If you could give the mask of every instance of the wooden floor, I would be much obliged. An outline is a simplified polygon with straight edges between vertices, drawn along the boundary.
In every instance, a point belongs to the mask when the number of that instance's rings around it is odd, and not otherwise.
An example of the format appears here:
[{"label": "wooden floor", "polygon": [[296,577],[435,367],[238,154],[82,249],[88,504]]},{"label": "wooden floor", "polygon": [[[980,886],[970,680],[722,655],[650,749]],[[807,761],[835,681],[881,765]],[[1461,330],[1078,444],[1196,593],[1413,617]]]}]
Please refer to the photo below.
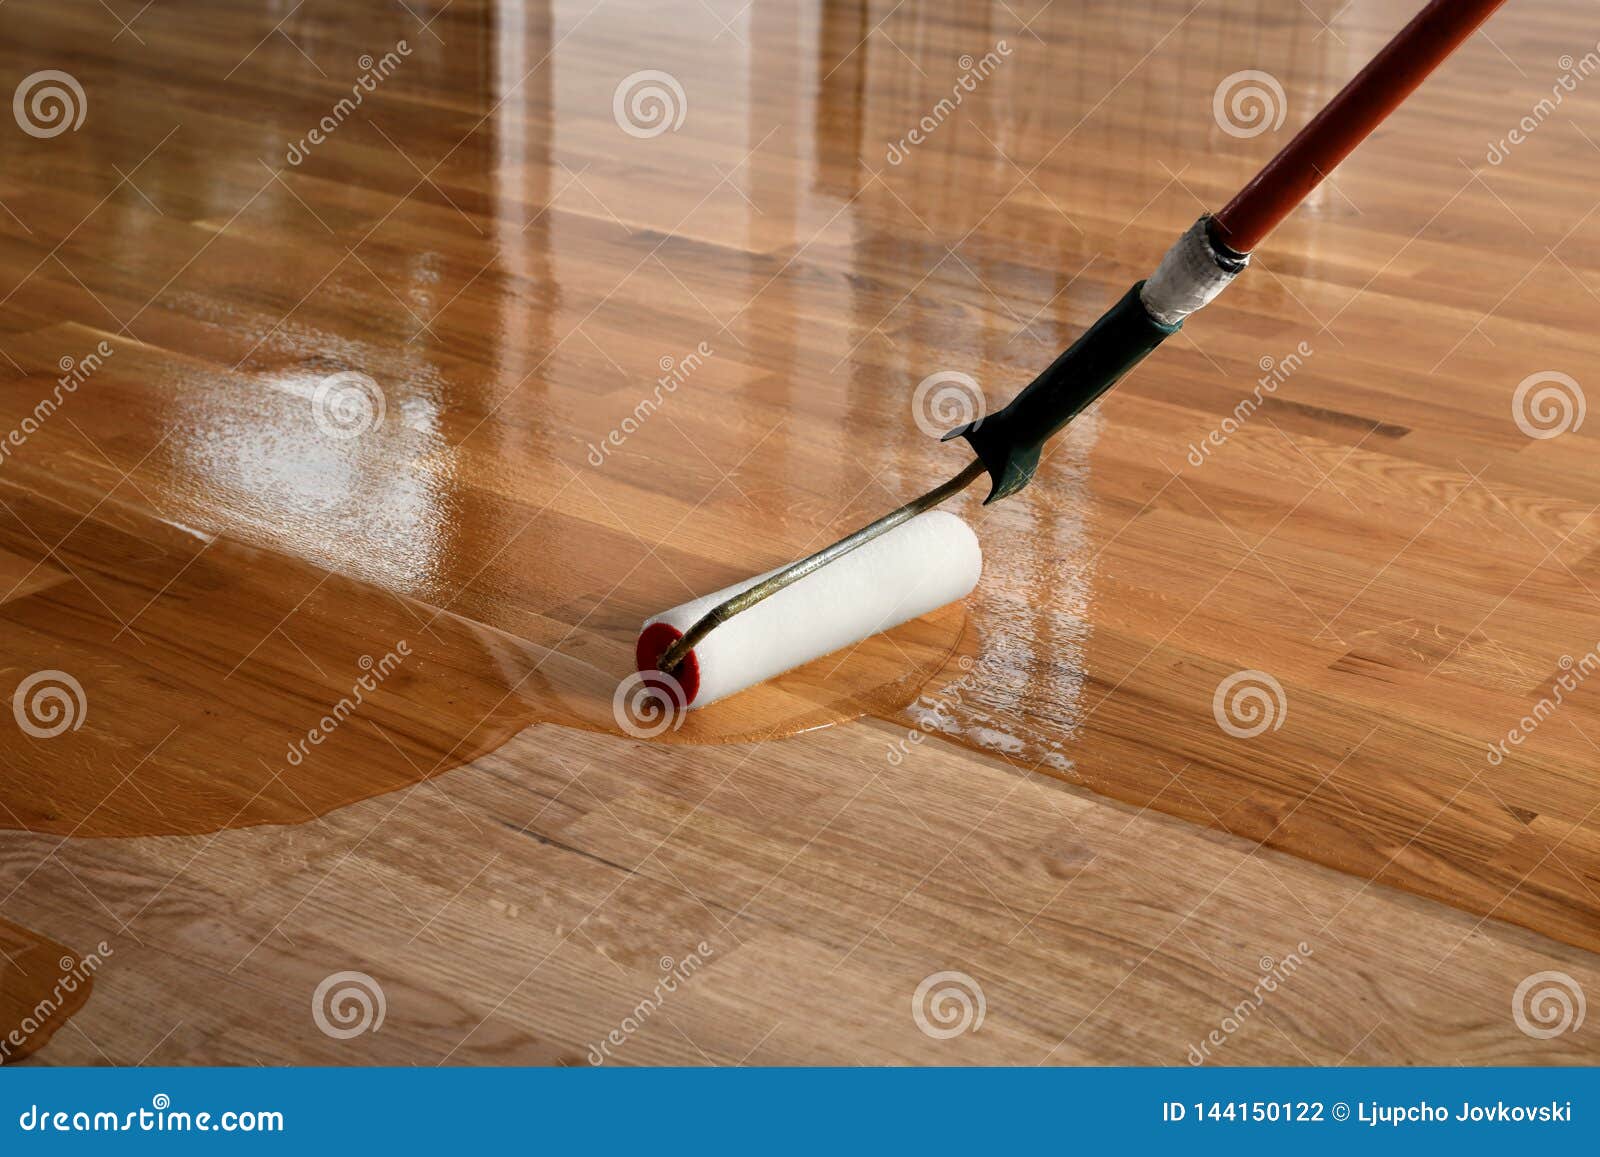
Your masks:
[{"label": "wooden floor", "polygon": [[608,699],[646,614],[805,552],[961,468],[918,392],[932,374],[996,408],[1139,277],[1202,209],[1219,206],[1406,18],[1379,2],[600,3],[388,3],[12,0],[0,7],[0,55],[17,125],[0,134],[0,688],[0,949],[0,1058],[36,1063],[1574,1063],[1600,1059],[1596,1023],[1550,1021],[1550,995],[1600,994],[1600,631],[1600,428],[1582,419],[1600,301],[1600,58],[1591,6],[1568,0],[1511,4],[1269,240],[1234,287],[1061,439],[1030,490],[994,507],[957,502],[985,545],[986,576],[968,603],[643,741],[626,734]]}]

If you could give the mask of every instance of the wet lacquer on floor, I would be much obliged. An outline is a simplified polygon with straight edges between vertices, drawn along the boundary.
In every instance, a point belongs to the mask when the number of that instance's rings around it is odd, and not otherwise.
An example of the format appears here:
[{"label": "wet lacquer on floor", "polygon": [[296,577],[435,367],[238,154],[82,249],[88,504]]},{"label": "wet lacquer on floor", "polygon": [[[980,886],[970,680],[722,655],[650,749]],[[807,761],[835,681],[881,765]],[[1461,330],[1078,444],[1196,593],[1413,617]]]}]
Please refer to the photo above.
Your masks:
[{"label": "wet lacquer on floor", "polygon": [[[894,715],[950,660],[963,635],[965,610],[954,605],[702,711],[661,718],[613,695],[631,665],[633,634],[655,600],[679,601],[692,593],[664,575],[692,570],[708,590],[739,575],[706,560],[654,559],[638,539],[552,504],[529,503],[529,518],[514,535],[500,531],[513,518],[486,501],[426,530],[464,537],[450,574],[419,564],[420,517],[402,501],[428,466],[426,451],[398,429],[386,483],[387,506],[375,512],[357,483],[349,521],[318,501],[326,473],[355,449],[333,438],[311,451],[274,438],[278,424],[303,423],[293,391],[269,390],[257,412],[205,416],[149,453],[136,480],[112,490],[64,485],[52,458],[82,455],[103,436],[93,415],[41,434],[28,459],[0,471],[0,602],[18,727],[3,734],[0,826],[78,837],[195,834],[256,824],[304,822],[341,805],[399,789],[472,760],[533,723],[554,723],[679,744],[776,738],[866,714]],[[327,455],[297,473],[289,453]],[[251,454],[279,458],[262,466],[252,477]],[[751,571],[782,558],[752,557]],[[452,501],[471,505],[457,484]],[[9,390],[26,399],[30,383]]]}]

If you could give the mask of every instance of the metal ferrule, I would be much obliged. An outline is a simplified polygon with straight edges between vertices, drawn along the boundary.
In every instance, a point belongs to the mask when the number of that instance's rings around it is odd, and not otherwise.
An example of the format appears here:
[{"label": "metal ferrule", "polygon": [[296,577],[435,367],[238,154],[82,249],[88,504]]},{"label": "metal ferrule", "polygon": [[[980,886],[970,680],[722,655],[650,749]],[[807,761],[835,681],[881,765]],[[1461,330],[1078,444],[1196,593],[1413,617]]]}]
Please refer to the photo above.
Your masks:
[{"label": "metal ferrule", "polygon": [[1210,216],[1206,215],[1198,219],[1165,254],[1156,270],[1146,281],[1141,291],[1141,302],[1152,318],[1165,325],[1176,325],[1215,298],[1248,265],[1249,255],[1237,253],[1217,244],[1210,235]]}]

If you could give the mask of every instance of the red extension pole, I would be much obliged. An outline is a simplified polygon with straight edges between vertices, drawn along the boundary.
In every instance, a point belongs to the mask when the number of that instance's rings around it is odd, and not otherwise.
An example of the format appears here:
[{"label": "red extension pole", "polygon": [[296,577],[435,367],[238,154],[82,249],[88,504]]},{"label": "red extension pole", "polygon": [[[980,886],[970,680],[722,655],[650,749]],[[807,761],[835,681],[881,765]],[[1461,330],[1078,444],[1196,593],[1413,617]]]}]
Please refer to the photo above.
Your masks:
[{"label": "red extension pole", "polygon": [[1432,0],[1216,215],[1212,223],[1213,237],[1238,253],[1248,253],[1274,228],[1444,60],[1500,6],[1505,0]]}]

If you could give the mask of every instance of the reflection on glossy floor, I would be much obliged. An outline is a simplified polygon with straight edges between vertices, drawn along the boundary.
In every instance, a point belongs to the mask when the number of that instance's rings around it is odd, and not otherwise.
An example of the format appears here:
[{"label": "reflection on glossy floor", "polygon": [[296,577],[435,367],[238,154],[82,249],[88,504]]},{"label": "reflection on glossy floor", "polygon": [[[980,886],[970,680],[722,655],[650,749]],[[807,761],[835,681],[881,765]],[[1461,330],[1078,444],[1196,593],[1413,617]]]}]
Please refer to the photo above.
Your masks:
[{"label": "reflection on glossy floor", "polygon": [[[1256,268],[1063,439],[1030,491],[990,509],[962,500],[986,550],[986,578],[967,604],[713,710],[650,744],[571,729],[618,730],[607,698],[645,614],[803,553],[960,467],[911,397],[930,373],[970,373],[997,406],[1143,272],[1202,207],[1217,205],[1399,25],[1391,5],[1055,4],[411,4],[105,7],[15,0],[0,9],[0,59],[19,88],[70,73],[84,121],[61,132],[37,104],[0,148],[0,582],[8,694],[41,671],[0,740],[1,914],[73,946],[111,945],[93,1000],[42,1059],[583,1061],[655,979],[660,957],[706,956],[705,979],[617,1060],[1180,1061],[1288,953],[1317,962],[1216,1060],[1558,1060],[1593,1055],[1592,1036],[1529,1037],[1507,1013],[1518,981],[1546,970],[1592,986],[1600,929],[1596,658],[1600,483],[1589,426],[1512,402],[1522,381],[1582,399],[1600,271],[1593,187],[1600,101],[1580,90],[1522,143],[1484,155],[1589,47],[1582,5],[1550,0],[1506,11],[1260,251]],[[336,1041],[303,1012],[323,976],[361,970],[387,995],[384,1033]],[[989,1019],[954,1043],[920,1033],[906,1006],[922,977],[955,969],[984,988]],[[1236,137],[1212,113],[1219,82],[1242,69],[1267,69],[1283,86],[1281,127]],[[1237,671],[1273,711],[1264,730],[1212,703]]]}]

